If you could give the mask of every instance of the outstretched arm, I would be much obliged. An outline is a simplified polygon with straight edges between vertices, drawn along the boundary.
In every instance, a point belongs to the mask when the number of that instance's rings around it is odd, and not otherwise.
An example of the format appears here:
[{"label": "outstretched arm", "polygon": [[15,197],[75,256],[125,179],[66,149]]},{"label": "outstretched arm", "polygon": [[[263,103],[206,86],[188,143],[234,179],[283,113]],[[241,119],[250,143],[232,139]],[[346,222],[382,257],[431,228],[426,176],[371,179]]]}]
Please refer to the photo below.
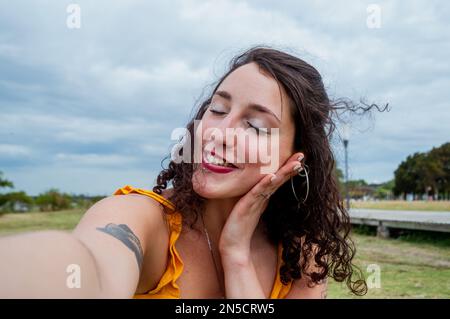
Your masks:
[{"label": "outstretched arm", "polygon": [[[68,233],[60,231],[45,231],[5,237],[0,239],[0,298],[95,298],[100,296],[101,290],[98,273],[95,261],[88,249],[77,239]],[[81,278],[81,284],[78,288],[78,282],[73,282]]]},{"label": "outstretched arm", "polygon": [[162,220],[161,207],[151,199],[138,195],[110,196],[98,202],[87,211],[72,233],[59,231],[36,232],[0,238],[0,298],[131,298],[135,292],[139,282],[141,269],[146,259],[154,249],[150,236],[159,236]]}]

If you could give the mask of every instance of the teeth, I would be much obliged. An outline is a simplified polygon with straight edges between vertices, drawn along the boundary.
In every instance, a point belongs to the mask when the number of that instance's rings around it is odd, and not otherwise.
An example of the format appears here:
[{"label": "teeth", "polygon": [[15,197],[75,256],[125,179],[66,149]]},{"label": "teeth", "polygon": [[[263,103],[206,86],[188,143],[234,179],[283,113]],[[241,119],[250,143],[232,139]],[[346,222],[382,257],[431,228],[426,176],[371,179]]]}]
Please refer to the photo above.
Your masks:
[{"label": "teeth", "polygon": [[225,162],[224,160],[217,158],[210,154],[209,153],[206,157],[207,162],[208,162],[215,165],[227,167],[234,167],[230,164]]}]

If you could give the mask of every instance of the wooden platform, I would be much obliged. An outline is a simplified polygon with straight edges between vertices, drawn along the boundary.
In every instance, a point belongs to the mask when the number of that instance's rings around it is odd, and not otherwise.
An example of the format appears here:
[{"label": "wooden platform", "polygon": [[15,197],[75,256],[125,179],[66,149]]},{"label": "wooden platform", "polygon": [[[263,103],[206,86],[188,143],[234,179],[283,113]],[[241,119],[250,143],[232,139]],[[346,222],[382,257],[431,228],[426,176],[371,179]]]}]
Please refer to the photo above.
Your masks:
[{"label": "wooden platform", "polygon": [[421,230],[443,232],[450,232],[450,212],[446,211],[407,211],[389,210],[367,209],[350,209],[350,215],[352,224],[377,226],[379,235],[383,237],[389,237],[389,228],[404,229]]}]

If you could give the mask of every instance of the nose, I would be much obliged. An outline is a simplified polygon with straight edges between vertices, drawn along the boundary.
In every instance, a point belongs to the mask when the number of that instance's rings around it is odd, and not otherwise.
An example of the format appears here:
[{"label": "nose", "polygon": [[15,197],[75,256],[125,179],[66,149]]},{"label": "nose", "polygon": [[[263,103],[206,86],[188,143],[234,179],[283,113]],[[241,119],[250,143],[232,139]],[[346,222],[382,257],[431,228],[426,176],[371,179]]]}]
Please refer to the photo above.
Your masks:
[{"label": "nose", "polygon": [[236,139],[233,132],[233,128],[236,128],[238,124],[238,119],[234,118],[231,114],[229,114],[221,120],[215,122],[215,127],[209,127],[210,133],[206,135],[206,140],[208,144],[213,144],[210,146],[212,153],[218,150],[226,152],[230,150],[234,149],[236,143],[235,141]]}]

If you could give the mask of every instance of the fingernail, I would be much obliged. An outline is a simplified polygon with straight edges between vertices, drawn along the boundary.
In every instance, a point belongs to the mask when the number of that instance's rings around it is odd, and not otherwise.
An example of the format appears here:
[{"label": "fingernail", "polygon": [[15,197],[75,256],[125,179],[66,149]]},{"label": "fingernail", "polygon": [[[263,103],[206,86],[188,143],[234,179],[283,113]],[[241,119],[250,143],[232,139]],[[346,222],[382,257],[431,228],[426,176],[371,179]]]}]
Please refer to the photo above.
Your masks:
[{"label": "fingernail", "polygon": [[277,176],[276,175],[272,173],[271,176],[272,174],[272,176],[270,180],[272,183],[276,181],[277,180]]},{"label": "fingernail", "polygon": [[299,171],[302,167],[302,165],[300,164],[298,164],[294,166],[293,171],[295,172]]},{"label": "fingernail", "polygon": [[301,162],[301,161],[304,157],[304,155],[302,154],[298,157],[298,161]]}]

